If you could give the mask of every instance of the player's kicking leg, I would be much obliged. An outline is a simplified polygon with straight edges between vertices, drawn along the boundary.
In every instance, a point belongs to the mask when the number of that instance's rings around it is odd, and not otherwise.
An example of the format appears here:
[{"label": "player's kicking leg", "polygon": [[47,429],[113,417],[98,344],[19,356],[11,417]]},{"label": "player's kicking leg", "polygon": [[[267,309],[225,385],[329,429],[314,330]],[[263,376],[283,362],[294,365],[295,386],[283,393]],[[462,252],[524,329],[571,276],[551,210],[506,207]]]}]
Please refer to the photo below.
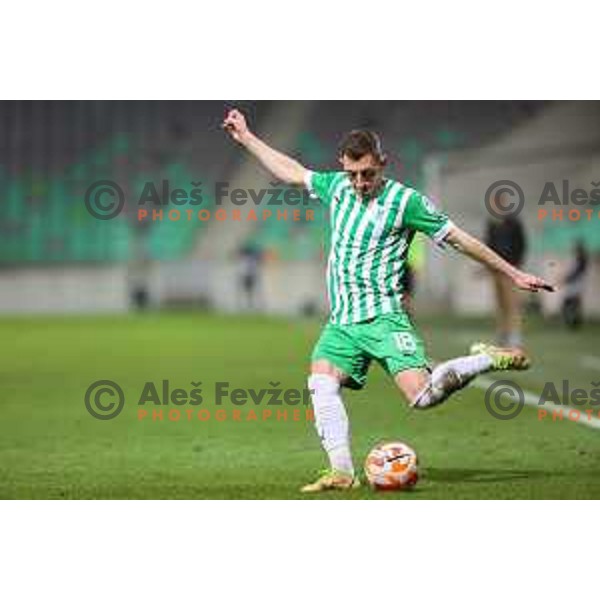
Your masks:
[{"label": "player's kicking leg", "polygon": [[471,346],[471,355],[452,359],[436,366],[431,374],[422,369],[401,371],[394,377],[398,387],[403,391],[412,408],[425,409],[438,405],[446,400],[455,392],[465,387],[478,375],[493,371],[524,370],[528,369],[530,365],[530,360],[521,348],[501,348],[482,343],[476,343]]}]

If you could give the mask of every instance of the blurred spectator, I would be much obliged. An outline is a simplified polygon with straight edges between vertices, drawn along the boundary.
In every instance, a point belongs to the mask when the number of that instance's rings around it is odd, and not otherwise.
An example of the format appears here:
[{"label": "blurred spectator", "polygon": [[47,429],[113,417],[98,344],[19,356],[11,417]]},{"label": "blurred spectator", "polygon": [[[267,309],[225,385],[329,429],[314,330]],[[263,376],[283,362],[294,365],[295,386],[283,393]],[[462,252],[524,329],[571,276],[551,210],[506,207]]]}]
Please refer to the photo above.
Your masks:
[{"label": "blurred spectator", "polygon": [[414,304],[415,282],[415,273],[413,267],[408,263],[407,263],[401,277],[402,301],[404,310],[412,320],[414,318]]},{"label": "blurred spectator", "polygon": [[240,248],[238,253],[239,261],[239,281],[241,290],[240,297],[240,308],[243,310],[259,310],[261,307],[261,303],[258,290],[260,282],[260,272],[263,259],[263,255],[260,249],[253,245],[247,244]]},{"label": "blurred spectator", "polygon": [[582,307],[582,296],[585,278],[589,264],[589,256],[584,244],[578,240],[573,249],[573,258],[563,282],[565,289],[562,305],[562,313],[564,321],[569,327],[574,329],[580,326],[583,320]]},{"label": "blurred spectator", "polygon": [[[497,342],[500,346],[511,347],[519,347],[523,345],[522,332],[522,314],[520,296],[506,276],[496,272],[493,277],[497,308],[496,313]],[[490,219],[487,224],[485,243],[503,258],[516,267],[520,268],[524,261],[527,246],[525,231],[518,217],[509,214],[496,219]],[[500,214],[502,210],[502,194],[494,199],[498,208],[496,212]]]}]

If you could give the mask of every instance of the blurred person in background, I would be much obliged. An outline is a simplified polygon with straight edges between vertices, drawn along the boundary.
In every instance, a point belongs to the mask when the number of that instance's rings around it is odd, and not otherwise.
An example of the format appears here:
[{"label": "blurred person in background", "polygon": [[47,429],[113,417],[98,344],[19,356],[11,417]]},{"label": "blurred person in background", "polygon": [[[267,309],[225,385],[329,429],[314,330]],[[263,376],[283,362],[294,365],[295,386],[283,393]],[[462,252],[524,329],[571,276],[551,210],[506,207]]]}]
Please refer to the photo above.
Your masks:
[{"label": "blurred person in background", "polygon": [[562,315],[567,326],[573,329],[577,328],[581,325],[583,320],[582,303],[582,297],[585,279],[588,270],[589,262],[589,255],[582,241],[578,241],[573,248],[573,256],[566,275],[563,280],[565,288],[562,304]]},{"label": "blurred person in background", "polygon": [[242,301],[241,309],[249,311],[257,311],[261,309],[260,295],[258,289],[260,282],[260,274],[263,256],[261,250],[254,245],[248,243],[240,247],[238,252],[239,266],[239,275],[240,297]]},{"label": "blurred person in background", "polygon": [[402,295],[402,299],[403,309],[412,320],[414,320],[414,306],[415,280],[415,272],[411,263],[408,261],[406,267],[401,277]]},{"label": "blurred person in background", "polygon": [[[493,281],[497,307],[496,316],[497,345],[505,347],[523,347],[522,328],[522,316],[521,299],[518,291],[514,289],[513,282],[504,274],[498,271],[491,271]],[[506,214],[506,215],[488,220],[486,228],[485,243],[500,256],[510,264],[517,268],[521,267],[525,258],[527,246],[525,229],[516,215]],[[500,194],[494,199],[497,209],[495,214],[501,214],[504,209],[505,194]]]}]

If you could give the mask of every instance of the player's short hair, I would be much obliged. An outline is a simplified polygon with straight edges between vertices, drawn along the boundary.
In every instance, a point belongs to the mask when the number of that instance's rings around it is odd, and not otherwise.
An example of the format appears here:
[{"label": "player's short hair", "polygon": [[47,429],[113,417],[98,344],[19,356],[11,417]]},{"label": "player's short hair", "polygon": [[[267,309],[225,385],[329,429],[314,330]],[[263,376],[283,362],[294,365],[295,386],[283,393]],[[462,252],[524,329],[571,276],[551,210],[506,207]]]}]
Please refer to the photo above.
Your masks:
[{"label": "player's short hair", "polygon": [[381,163],[385,162],[385,156],[383,152],[381,142],[379,136],[373,131],[362,129],[357,129],[349,132],[343,139],[339,147],[339,157],[347,156],[353,160],[359,160],[366,155],[370,154]]}]

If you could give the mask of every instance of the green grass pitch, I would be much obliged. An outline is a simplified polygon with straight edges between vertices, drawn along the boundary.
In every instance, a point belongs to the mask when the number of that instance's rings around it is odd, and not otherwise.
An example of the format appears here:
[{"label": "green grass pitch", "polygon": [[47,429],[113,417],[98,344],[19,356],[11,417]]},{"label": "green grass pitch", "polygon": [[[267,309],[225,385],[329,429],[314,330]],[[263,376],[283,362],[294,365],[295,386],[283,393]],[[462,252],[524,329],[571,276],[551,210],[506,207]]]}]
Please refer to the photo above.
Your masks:
[{"label": "green grass pitch", "polygon": [[[145,382],[168,379],[172,387],[191,388],[191,382],[202,381],[203,404],[185,409],[216,411],[211,391],[215,381],[230,381],[231,387],[263,389],[278,381],[281,388],[304,388],[308,358],[320,326],[319,322],[244,316],[227,317],[184,312],[108,317],[22,317],[0,319],[0,498],[223,498],[274,499],[301,498],[297,488],[312,479],[325,462],[311,422],[269,419],[254,421],[232,421],[233,404],[223,403],[229,418],[171,422],[165,417],[164,421],[138,420],[138,400]],[[390,381],[376,365],[363,392],[345,392],[352,425],[355,460],[360,465],[370,447],[381,439],[403,439],[419,451],[422,478],[413,492],[377,493],[365,488],[344,494],[330,493],[317,498],[385,499],[391,500],[475,498],[600,498],[600,431],[570,422],[538,421],[536,408],[525,407],[516,420],[497,421],[485,411],[483,390],[471,386],[436,410],[411,413]],[[572,385],[587,389],[600,377],[588,358],[599,352],[600,325],[591,325],[575,335],[554,324],[528,323],[528,341],[536,363],[532,371],[514,376],[514,380],[530,391],[540,393],[545,381],[569,379]],[[465,352],[470,340],[490,338],[491,322],[422,318],[418,321],[433,359],[442,360]],[[84,407],[84,393],[91,383],[104,378],[118,382],[127,398],[121,415],[105,422],[91,417]],[[238,408],[245,416],[251,405]]]}]

